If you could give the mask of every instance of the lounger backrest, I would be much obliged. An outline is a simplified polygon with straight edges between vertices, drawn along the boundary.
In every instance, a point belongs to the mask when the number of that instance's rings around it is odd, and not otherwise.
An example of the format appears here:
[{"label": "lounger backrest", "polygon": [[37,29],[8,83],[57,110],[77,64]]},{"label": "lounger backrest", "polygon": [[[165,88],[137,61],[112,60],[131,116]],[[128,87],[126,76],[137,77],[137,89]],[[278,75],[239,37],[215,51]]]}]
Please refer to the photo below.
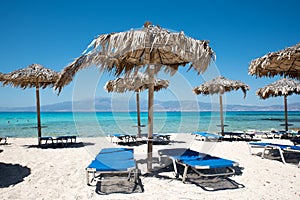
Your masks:
[{"label": "lounger backrest", "polygon": [[100,151],[100,152],[96,157],[95,159],[97,160],[106,161],[106,160],[109,161],[117,160],[118,161],[123,160],[127,160],[134,159],[133,149],[129,148],[105,148]]},{"label": "lounger backrest", "polygon": [[89,168],[93,168],[97,170],[98,171],[125,171],[129,168],[135,168],[136,164],[134,158],[133,149],[129,148],[103,148],[88,167]]},{"label": "lounger backrest", "polygon": [[176,149],[167,149],[161,150],[158,152],[162,155],[165,155],[171,157],[175,159],[179,159],[181,160],[186,159],[184,160],[190,159],[194,159],[201,158],[205,155],[203,154],[198,152],[190,149],[178,148]]}]

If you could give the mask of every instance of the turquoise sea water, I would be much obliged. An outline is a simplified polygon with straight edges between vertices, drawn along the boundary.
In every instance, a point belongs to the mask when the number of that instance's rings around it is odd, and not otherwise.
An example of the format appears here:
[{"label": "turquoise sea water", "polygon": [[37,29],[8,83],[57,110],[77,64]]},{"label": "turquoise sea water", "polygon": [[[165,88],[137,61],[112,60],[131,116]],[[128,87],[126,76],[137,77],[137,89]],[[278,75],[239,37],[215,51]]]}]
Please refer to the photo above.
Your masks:
[{"label": "turquoise sea water", "polygon": [[[108,112],[88,113],[56,112],[45,112],[41,114],[42,128],[42,135],[46,136],[69,135],[78,135],[84,137],[102,136],[114,133],[125,133],[134,134],[138,131],[135,126],[137,122],[136,116],[136,112],[120,112],[116,113]],[[191,132],[199,130],[202,131],[219,132],[218,123],[220,125],[219,112],[156,112],[154,115],[154,132],[167,133]],[[224,113],[225,122],[226,126],[225,131],[241,131],[249,129],[264,130],[269,130],[273,129],[282,130],[283,128],[280,124],[284,123],[284,113],[280,111],[276,111],[272,112],[268,111],[241,111],[237,112],[228,112]],[[0,112],[0,136],[21,137],[36,137],[37,133],[36,126],[36,112]],[[300,111],[289,111],[289,123],[293,124],[292,128],[300,128]],[[141,115],[142,124],[147,125],[147,113],[143,112]],[[147,126],[142,129],[142,133],[147,133]]]}]

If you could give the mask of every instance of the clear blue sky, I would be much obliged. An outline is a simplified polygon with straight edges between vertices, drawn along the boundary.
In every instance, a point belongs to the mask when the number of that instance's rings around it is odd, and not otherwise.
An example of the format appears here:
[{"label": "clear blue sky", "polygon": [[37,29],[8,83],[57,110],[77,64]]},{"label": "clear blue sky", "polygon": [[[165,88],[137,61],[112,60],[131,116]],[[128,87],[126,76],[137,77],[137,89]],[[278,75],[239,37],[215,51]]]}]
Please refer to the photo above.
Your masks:
[{"label": "clear blue sky", "polygon": [[[241,91],[226,94],[226,102],[230,104],[283,104],[283,99],[279,97],[266,100],[261,100],[254,94],[258,88],[275,81],[280,78],[258,78],[248,75],[248,68],[250,61],[269,52],[280,50],[286,47],[294,45],[300,41],[299,10],[300,4],[299,0],[283,0],[220,1],[187,1],[110,1],[88,0],[80,1],[72,0],[68,1],[60,0],[1,0],[0,5],[0,56],[0,72],[8,73],[14,70],[25,67],[33,63],[38,63],[48,68],[60,71],[82,53],[95,36],[106,33],[124,31],[134,28],[141,28],[145,21],[150,21],[163,27],[177,31],[183,30],[186,35],[198,39],[210,40],[210,45],[216,53],[217,57],[215,64],[221,75],[230,79],[244,81],[252,88],[244,101]],[[82,88],[81,98],[86,98],[84,91],[92,89],[97,96],[111,96],[102,89],[105,82],[113,77],[106,73],[102,74],[97,73],[96,67],[78,74],[76,78],[81,80],[77,85],[73,83],[65,87],[59,97],[52,89],[46,89],[41,92],[41,101],[43,105],[47,104],[72,100],[74,89]],[[184,68],[178,72],[177,76],[171,78],[165,74],[159,76],[170,79],[173,89],[157,93],[155,98],[160,100],[182,98],[187,99],[196,97],[190,92],[192,87],[202,84],[206,76],[198,76],[191,70],[188,74]],[[35,105],[35,89],[24,90],[7,87],[0,87],[0,106],[10,107]],[[294,95],[288,98],[290,103],[299,101],[299,96]],[[200,101],[210,101],[210,97],[196,96]],[[181,84],[182,79],[185,83]]]}]

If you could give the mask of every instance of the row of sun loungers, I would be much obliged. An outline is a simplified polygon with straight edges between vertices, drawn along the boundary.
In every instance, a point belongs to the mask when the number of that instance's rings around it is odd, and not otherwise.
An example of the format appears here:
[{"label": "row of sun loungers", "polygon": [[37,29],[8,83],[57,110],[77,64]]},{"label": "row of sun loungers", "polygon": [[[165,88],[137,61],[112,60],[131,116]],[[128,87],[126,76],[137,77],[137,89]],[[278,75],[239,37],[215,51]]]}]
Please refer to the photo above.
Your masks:
[{"label": "row of sun loungers", "polygon": [[211,133],[203,132],[193,132],[192,135],[195,135],[195,138],[200,138],[200,140],[207,141],[220,141],[223,137],[223,136]]},{"label": "row of sun loungers", "polygon": [[[254,141],[260,141],[261,139],[256,137],[256,133],[238,132],[224,132],[224,135],[205,132],[199,132],[197,131],[190,134],[195,135],[195,139],[199,139],[205,141],[249,141],[247,142]],[[111,142],[114,142],[118,144],[139,144],[148,143],[146,142],[150,140],[147,137],[147,135],[143,134],[141,138],[137,138],[137,136],[136,135],[124,134],[117,133],[109,135],[111,136]],[[155,133],[157,134],[153,134],[153,139],[152,141],[157,144],[168,144],[171,142],[170,139],[171,134],[159,134]],[[296,137],[292,139],[291,140],[295,145],[300,144],[300,138]],[[274,138],[274,136],[270,137],[267,138],[271,139],[269,138]],[[273,133],[276,134],[278,133]]]},{"label": "row of sun loungers", "polygon": [[[146,143],[151,139],[148,139],[146,134],[142,134],[141,137],[142,138],[139,138],[135,135],[126,134],[120,133],[115,133],[110,135],[111,141],[112,142],[114,142],[118,144],[140,144]],[[168,144],[171,142],[170,137],[172,135],[168,134],[159,134],[155,133],[154,135],[153,133],[153,138],[152,140],[154,144]]]},{"label": "row of sun loungers", "polygon": [[[228,131],[223,133],[223,135],[219,132],[218,134],[203,132],[193,132],[192,134],[197,135],[195,136],[200,136],[201,139],[206,141],[215,140],[238,141],[256,141],[260,140],[260,139],[256,137],[258,136],[261,138],[272,139],[278,138],[287,139],[294,139],[294,142],[295,140],[298,145],[300,142],[298,137],[296,136],[300,133],[294,133],[283,131],[259,131],[255,132],[251,131]],[[298,138],[298,140],[296,139],[293,138]]]},{"label": "row of sun loungers", "polygon": [[[203,178],[207,179],[212,178],[226,178],[236,175],[241,175],[241,168],[238,163],[232,160],[214,156],[196,151],[191,149],[181,148],[173,148],[171,149],[163,149],[158,151],[159,159],[161,166],[170,166],[174,171],[176,179],[181,178],[182,182],[192,181],[196,178]],[[134,186],[132,191],[136,190],[137,186],[139,186],[143,192],[143,186],[140,177],[141,172],[134,157],[134,150],[131,148],[103,148],[86,168],[86,174],[87,184],[91,186],[98,186],[105,181],[129,181],[133,180]],[[300,146],[292,145],[286,145],[263,142],[248,142],[250,153],[253,154],[252,150],[253,148],[262,149],[261,156],[263,158],[268,158],[270,153],[274,155],[274,151],[278,152],[276,158],[286,164],[291,153],[300,155]],[[193,132],[192,134],[196,137],[200,137],[206,141],[217,141],[224,140],[224,136],[216,134],[204,132]],[[126,143],[135,142],[139,141],[140,138],[138,138],[134,135],[122,134],[113,134],[110,136]],[[153,141],[158,139],[170,141],[170,134],[153,134]],[[245,137],[245,133],[237,133],[231,137]],[[296,160],[298,167],[300,167],[299,156]],[[144,134],[145,142],[149,141]],[[251,138],[255,136],[246,135]]]},{"label": "row of sun loungers", "polygon": [[56,146],[60,144],[63,146],[68,146],[66,145],[70,144],[76,143],[76,136],[59,136],[55,137],[49,136],[45,136],[40,138],[42,146],[43,145],[47,145]]},{"label": "row of sun loungers", "polygon": [[300,137],[298,137],[293,135],[293,137],[289,132],[281,131],[261,132],[254,133],[250,132],[244,132],[234,131],[232,132],[224,132],[222,137],[221,133],[216,134],[204,132],[194,132],[191,134],[195,135],[205,141],[214,141],[218,140],[218,141],[222,140],[229,141],[258,141],[262,139],[258,138],[256,137],[259,136],[262,138],[271,139],[279,138],[286,139],[291,139],[291,140],[295,145],[300,144]]},{"label": "row of sun loungers", "polygon": [[201,140],[206,141],[223,141],[221,140],[230,141],[256,141],[260,139],[254,138],[255,134],[240,132],[224,132],[224,136],[223,136],[220,134],[216,134],[204,132],[193,132],[192,134],[196,136],[195,138],[201,138]]}]

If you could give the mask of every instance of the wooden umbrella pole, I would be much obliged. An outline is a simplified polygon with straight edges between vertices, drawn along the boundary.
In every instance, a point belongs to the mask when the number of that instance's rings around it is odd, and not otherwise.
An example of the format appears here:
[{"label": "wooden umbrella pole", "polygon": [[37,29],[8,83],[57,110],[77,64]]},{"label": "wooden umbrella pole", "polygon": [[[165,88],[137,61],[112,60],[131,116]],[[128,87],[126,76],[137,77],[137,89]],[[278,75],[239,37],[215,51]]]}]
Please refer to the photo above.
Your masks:
[{"label": "wooden umbrella pole", "polygon": [[220,93],[219,97],[220,103],[219,101],[220,105],[220,115],[221,129],[221,133],[223,137],[224,135],[224,129],[223,114],[223,109],[222,100],[222,96]]},{"label": "wooden umbrella pole", "polygon": [[148,90],[148,134],[147,155],[147,170],[149,173],[152,169],[152,160],[153,142],[153,112],[154,94],[154,86],[153,82],[154,76],[154,65],[150,65],[149,70],[149,80],[150,82]]},{"label": "wooden umbrella pole", "polygon": [[38,137],[38,144],[40,147],[41,143],[41,126],[40,111],[40,104],[39,89],[39,83],[37,79],[36,81],[36,99],[37,115],[37,121]]},{"label": "wooden umbrella pole", "polygon": [[287,104],[287,97],[285,94],[284,98],[284,102],[285,116],[285,131],[288,131],[288,119]]},{"label": "wooden umbrella pole", "polygon": [[137,123],[138,129],[138,138],[141,138],[141,127],[140,112],[140,101],[139,94],[139,90],[137,90],[136,93],[136,97],[137,111],[137,119],[138,125]]}]

